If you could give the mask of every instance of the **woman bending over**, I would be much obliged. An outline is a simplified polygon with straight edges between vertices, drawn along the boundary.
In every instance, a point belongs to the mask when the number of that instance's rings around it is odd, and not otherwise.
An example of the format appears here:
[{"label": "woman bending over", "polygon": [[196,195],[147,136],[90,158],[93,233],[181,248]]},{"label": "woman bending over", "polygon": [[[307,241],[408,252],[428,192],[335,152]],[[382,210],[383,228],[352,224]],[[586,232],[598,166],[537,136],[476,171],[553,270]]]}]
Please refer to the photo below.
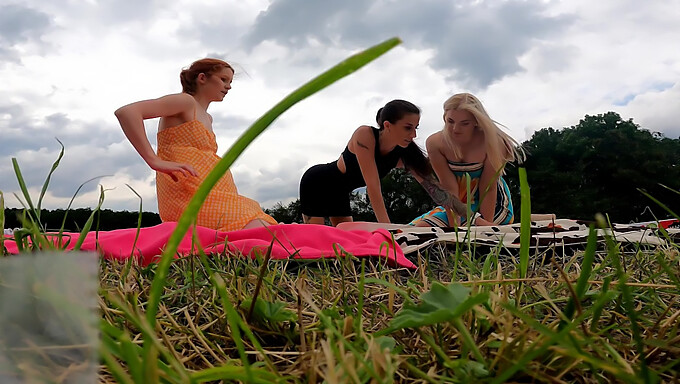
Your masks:
[{"label": "woman bending over", "polygon": [[414,141],[420,118],[420,110],[413,104],[404,100],[392,100],[378,111],[376,118],[378,128],[365,125],[356,129],[339,158],[331,163],[315,165],[305,172],[300,183],[300,200],[304,223],[323,224],[327,216],[334,226],[343,222],[352,221],[350,202],[350,195],[353,190],[365,186],[372,207],[378,222],[383,223],[390,222],[381,191],[381,179],[395,167],[404,167],[418,178],[424,178],[432,172],[428,160]]},{"label": "woman bending over", "polygon": [[[441,188],[464,203],[470,202],[471,208],[472,225],[508,224],[513,222],[514,216],[511,198],[508,186],[502,176],[504,167],[507,163],[523,158],[524,154],[518,146],[517,142],[499,128],[489,116],[482,104],[476,97],[468,93],[461,93],[450,97],[444,104],[444,126],[442,130],[429,136],[426,143],[429,158],[439,181]],[[411,225],[449,227],[466,223],[467,215],[453,214],[443,206],[439,206],[413,220]]]}]

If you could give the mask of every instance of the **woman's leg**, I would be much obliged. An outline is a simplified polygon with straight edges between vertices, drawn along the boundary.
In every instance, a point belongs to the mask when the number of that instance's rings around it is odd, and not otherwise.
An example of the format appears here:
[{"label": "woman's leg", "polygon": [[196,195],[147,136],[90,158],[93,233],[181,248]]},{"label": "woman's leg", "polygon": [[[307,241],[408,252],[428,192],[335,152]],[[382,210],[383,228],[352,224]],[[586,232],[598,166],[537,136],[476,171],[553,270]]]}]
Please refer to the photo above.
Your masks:
[{"label": "woman's leg", "polygon": [[315,224],[324,225],[325,221],[324,217],[306,216],[308,215],[302,214],[304,224]]},{"label": "woman's leg", "polygon": [[247,229],[254,228],[265,227],[269,225],[268,223],[263,220],[259,219],[254,219],[246,224],[242,229]]},{"label": "woman's leg", "polygon": [[331,224],[334,226],[336,226],[341,223],[346,222],[352,222],[353,220],[352,216],[337,216],[333,217],[330,217]]},{"label": "woman's leg", "polygon": [[536,214],[532,213],[531,216],[530,220],[533,221],[539,221],[556,220],[556,215],[554,214]]}]

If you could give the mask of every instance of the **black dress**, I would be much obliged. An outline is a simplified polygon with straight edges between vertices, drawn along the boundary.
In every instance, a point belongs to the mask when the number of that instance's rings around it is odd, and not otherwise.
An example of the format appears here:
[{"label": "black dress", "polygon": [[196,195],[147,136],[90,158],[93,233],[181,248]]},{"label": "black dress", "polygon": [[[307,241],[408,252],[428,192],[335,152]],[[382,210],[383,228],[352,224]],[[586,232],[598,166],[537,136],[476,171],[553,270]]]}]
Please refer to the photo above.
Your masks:
[{"label": "black dress", "polygon": [[[342,154],[346,169],[345,174],[341,173],[337,166],[337,161],[325,164],[319,164],[310,168],[303,174],[300,184],[300,201],[302,214],[313,217],[332,217],[351,216],[350,193],[356,189],[367,185],[361,172],[356,155],[349,151],[347,146]],[[381,179],[395,168],[404,149],[398,146],[386,155],[380,155],[379,134],[381,130],[373,128],[375,139],[375,158],[378,174]]]}]

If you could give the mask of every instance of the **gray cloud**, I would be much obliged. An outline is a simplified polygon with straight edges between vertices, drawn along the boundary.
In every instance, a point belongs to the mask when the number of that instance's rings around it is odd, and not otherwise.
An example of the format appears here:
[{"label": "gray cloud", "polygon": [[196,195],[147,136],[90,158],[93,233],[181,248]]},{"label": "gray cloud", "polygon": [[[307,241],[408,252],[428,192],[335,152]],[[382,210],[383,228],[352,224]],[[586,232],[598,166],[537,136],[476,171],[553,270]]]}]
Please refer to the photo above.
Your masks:
[{"label": "gray cloud", "polygon": [[401,36],[407,47],[432,49],[436,52],[432,62],[433,67],[446,72],[451,78],[473,87],[485,87],[494,81],[522,70],[517,58],[527,52],[533,43],[561,32],[572,22],[572,18],[565,16],[549,16],[544,13],[546,5],[540,3],[512,1],[499,3],[479,2],[453,2],[446,0],[364,2],[359,0],[329,4],[324,2],[304,2],[300,0],[277,0],[258,16],[253,27],[244,37],[243,41],[247,48],[252,48],[267,40],[275,41],[283,45],[300,48],[309,46],[311,38],[327,45],[338,41],[353,47],[364,47],[392,36]]},{"label": "gray cloud", "polygon": [[47,46],[41,39],[52,27],[52,20],[46,13],[18,4],[9,4],[7,5],[0,5],[0,62],[4,61],[9,62],[20,62],[20,57],[15,47],[20,44],[29,43],[33,43],[41,47]]},{"label": "gray cloud", "polygon": [[154,0],[104,0],[97,2],[97,8],[103,17],[113,21],[124,23],[130,21],[149,20],[149,18],[153,16],[154,10]]},{"label": "gray cloud", "polygon": [[215,112],[216,113],[212,113],[213,117],[213,129],[217,137],[221,137],[223,135],[239,135],[255,121],[254,119],[250,119],[240,116],[231,114],[227,114]]},{"label": "gray cloud", "polygon": [[539,44],[535,49],[535,54],[533,57],[535,68],[535,73],[540,75],[552,72],[558,72],[564,70],[569,67],[575,58],[578,57],[578,48],[574,46],[551,43],[545,43],[543,44]]},{"label": "gray cloud", "polygon": [[[352,26],[362,26],[371,3],[360,0],[350,0],[339,2],[331,2],[296,0],[279,0],[271,3],[267,10],[261,12],[256,19],[253,29],[245,36],[244,43],[248,46],[252,47],[257,45],[261,42],[268,39],[275,40],[284,44],[299,47],[305,47],[308,43],[307,38],[315,38],[326,44],[330,43],[341,32],[362,32],[346,28]],[[355,25],[352,20],[359,20]],[[357,35],[355,33],[352,40],[356,39]],[[361,36],[359,40],[365,40]]]},{"label": "gray cloud", "polygon": [[[49,190],[57,197],[71,197],[80,184],[94,177],[114,174],[122,169],[133,178],[145,178],[151,172],[124,137],[121,131],[112,127],[107,127],[100,122],[85,122],[73,120],[63,113],[49,115],[39,120],[33,120],[20,104],[0,106],[0,134],[2,138],[0,149],[0,190],[6,192],[19,189],[10,158],[16,157],[27,186],[42,186],[47,175],[61,148],[56,138],[62,142],[65,148],[64,156],[52,179]],[[97,182],[88,184],[81,192],[86,192],[96,188]],[[120,145],[124,140],[126,145]]]},{"label": "gray cloud", "polygon": [[71,120],[65,113],[57,113],[46,116],[41,119],[35,119],[32,114],[19,104],[0,105],[0,129],[2,133],[2,144],[0,148],[0,157],[12,155],[18,150],[38,150],[42,148],[58,147],[57,138],[66,145],[75,145],[86,144],[95,147],[104,147],[123,139],[122,133],[113,128],[107,129],[99,122],[85,122]]},{"label": "gray cloud", "polygon": [[275,203],[291,199],[298,198],[299,190],[299,181],[305,169],[305,163],[304,159],[296,158],[283,158],[277,165],[259,169],[259,174],[254,175],[250,172],[242,172],[234,171],[233,175],[236,183],[239,187],[239,193],[244,195],[257,201],[266,208],[272,207]]},{"label": "gray cloud", "polygon": [[[119,171],[124,170],[133,178],[141,179],[147,177],[151,171],[132,150],[119,153],[108,148],[95,148],[91,150],[65,144],[65,150],[59,166],[53,175],[50,184],[49,190],[56,198],[71,197],[80,185],[90,179],[114,174]],[[20,167],[24,180],[29,187],[39,187],[43,185],[53,163],[58,157],[60,146],[56,142],[47,149],[36,151],[25,151],[15,156]],[[0,190],[6,193],[18,189],[17,179],[12,168],[10,157],[0,157],[1,164],[0,169]],[[97,189],[97,182],[92,182],[82,189],[81,193]]]}]

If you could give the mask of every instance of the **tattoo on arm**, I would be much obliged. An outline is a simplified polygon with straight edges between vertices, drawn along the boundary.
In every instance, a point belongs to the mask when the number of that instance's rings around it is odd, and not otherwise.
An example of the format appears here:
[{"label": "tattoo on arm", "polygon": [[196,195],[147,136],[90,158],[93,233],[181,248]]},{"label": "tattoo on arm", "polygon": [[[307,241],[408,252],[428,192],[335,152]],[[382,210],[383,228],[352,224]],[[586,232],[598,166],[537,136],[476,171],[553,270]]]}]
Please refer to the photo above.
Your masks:
[{"label": "tattoo on arm", "polygon": [[356,142],[358,146],[365,149],[369,149],[366,145],[357,140]]},{"label": "tattoo on arm", "polygon": [[465,217],[467,216],[467,206],[456,197],[452,195],[441,187],[437,181],[432,177],[428,177],[422,179],[421,184],[426,191],[428,193],[435,203],[451,209],[459,215]]}]

